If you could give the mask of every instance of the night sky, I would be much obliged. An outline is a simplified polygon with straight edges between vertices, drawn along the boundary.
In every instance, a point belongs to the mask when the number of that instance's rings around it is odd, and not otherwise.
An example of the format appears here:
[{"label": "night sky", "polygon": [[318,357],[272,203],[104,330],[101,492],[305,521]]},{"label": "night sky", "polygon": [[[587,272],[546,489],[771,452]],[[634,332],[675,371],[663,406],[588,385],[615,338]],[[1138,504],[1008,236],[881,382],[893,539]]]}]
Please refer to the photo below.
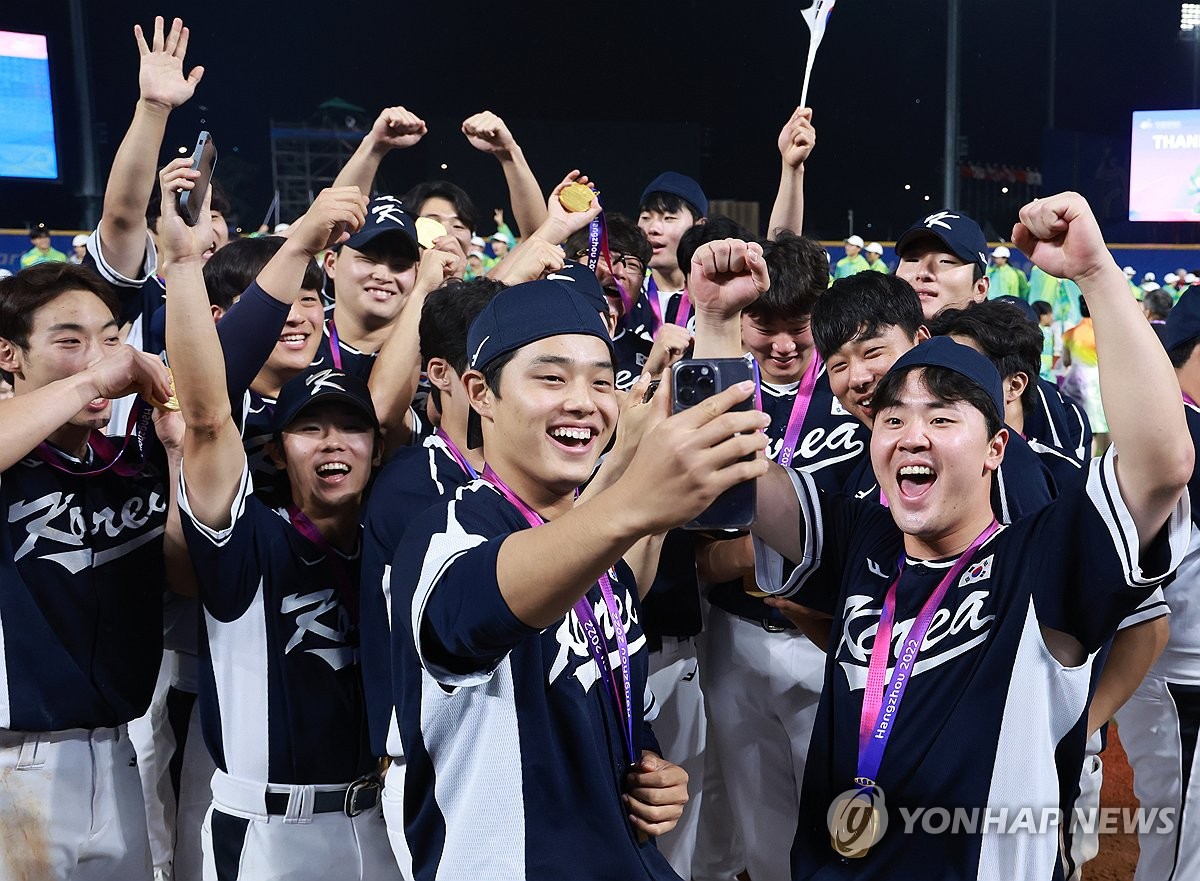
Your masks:
[{"label": "night sky", "polygon": [[[488,108],[505,117],[547,191],[567,169],[581,167],[599,183],[607,206],[632,213],[643,184],[668,167],[698,176],[710,197],[761,201],[764,224],[780,171],[774,138],[799,98],[808,34],[796,4],[612,1],[604,4],[355,2],[321,6],[305,2],[212,3],[173,7],[136,0],[89,0],[85,3],[92,61],[96,129],[103,177],[137,100],[137,54],[131,31],[135,21],[149,29],[155,13],[183,14],[192,31],[188,62],[208,69],[196,97],[171,117],[164,158],[208,127],[222,151],[217,175],[231,191],[241,224],[256,227],[272,198],[268,120],[304,122],[321,101],[335,96],[368,109],[359,121],[367,126],[385,104],[403,104],[427,120],[431,134],[415,149],[390,156],[380,173],[380,187],[399,193],[422,178],[444,176],[469,189],[485,217],[506,198],[496,161],[470,149],[457,127],[468,114]],[[1092,192],[1096,153],[1106,147],[1127,175],[1131,110],[1192,107],[1192,46],[1178,40],[1178,1],[1058,0],[1058,42],[1049,45],[1049,0],[962,0],[961,127],[971,161],[1043,168],[1048,173],[1044,192],[1071,186]],[[941,199],[946,0],[840,0],[829,23],[810,88],[819,140],[807,172],[807,232],[829,239],[846,235],[848,209],[863,236],[888,240]],[[0,227],[19,227],[36,220],[63,229],[81,223],[78,99],[73,87],[67,4],[52,0],[34,5],[3,4],[0,29],[48,32],[64,180],[57,184],[0,182]],[[1127,224],[1114,215],[1105,226],[1118,240],[1200,241],[1199,224]],[[1046,138],[1051,53],[1057,58],[1056,137]],[[999,202],[990,209],[998,225],[1010,222],[1018,205]]]}]

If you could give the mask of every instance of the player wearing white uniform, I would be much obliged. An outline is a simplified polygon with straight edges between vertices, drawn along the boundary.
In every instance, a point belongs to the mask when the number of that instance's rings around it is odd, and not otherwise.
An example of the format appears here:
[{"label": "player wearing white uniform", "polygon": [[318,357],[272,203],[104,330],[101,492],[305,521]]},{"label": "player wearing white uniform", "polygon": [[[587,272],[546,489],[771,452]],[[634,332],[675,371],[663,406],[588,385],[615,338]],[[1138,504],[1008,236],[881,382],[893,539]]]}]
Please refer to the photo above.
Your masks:
[{"label": "player wearing white uniform", "polygon": [[[1197,736],[1200,731],[1200,604],[1195,596],[1200,577],[1200,469],[1195,470],[1187,487],[1192,503],[1191,546],[1178,571],[1177,579],[1164,591],[1171,610],[1170,633],[1160,656],[1131,698],[1116,714],[1122,739],[1134,773],[1134,791],[1142,807],[1173,810],[1173,828],[1139,831],[1139,859],[1134,881],[1183,881],[1200,876],[1200,854],[1194,846],[1200,831],[1197,803],[1200,798],[1200,775],[1197,770]],[[1200,290],[1191,287],[1168,314],[1165,340],[1184,400],[1185,415],[1194,446],[1200,447],[1200,350]]]},{"label": "player wearing white uniform", "polygon": [[[161,659],[164,550],[169,495],[161,472],[135,454],[148,441],[142,403],[132,440],[122,447],[100,434],[110,417],[112,400],[135,392],[164,403],[170,395],[169,378],[160,360],[119,343],[118,302],[112,290],[89,270],[65,264],[42,264],[0,281],[0,368],[12,382],[15,396],[0,403],[0,508],[6,520],[0,535],[0,817],[4,818],[0,850],[0,877],[51,879],[150,879],[151,869],[142,792],[126,725],[148,707]],[[172,541],[171,558],[178,565],[179,541]]]},{"label": "player wearing white uniform", "polygon": [[[1054,810],[1063,782],[1077,778],[1080,757],[1054,753],[1085,711],[1092,655],[1183,555],[1187,504],[1179,498],[1194,464],[1191,443],[1169,386],[1169,366],[1153,332],[1135,313],[1087,204],[1074,193],[1042,199],[1023,209],[1013,239],[1042,269],[1076,279],[1095,310],[1098,342],[1107,355],[1106,393],[1121,454],[1093,462],[1086,487],[1060,497],[1032,517],[1005,528],[995,524],[987,487],[1004,454],[1003,395],[996,369],[980,355],[943,337],[924,343],[900,358],[874,392],[872,458],[891,508],[820,494],[808,478],[773,467],[759,486],[759,581],[832,619],[834,635],[792,856],[794,878],[847,877],[846,856],[857,856],[857,877],[988,878],[1061,878],[1057,828],[997,832],[994,824],[952,835],[934,835],[931,826],[902,821],[914,811],[938,808],[1017,815],[1020,808]],[[744,303],[753,298],[734,247],[725,257],[727,300]],[[1046,526],[1068,530],[1068,552],[1035,539]]]},{"label": "player wearing white uniform", "polygon": [[[218,769],[213,781],[213,801],[203,829],[205,879],[398,878],[378,804],[377,764],[370,750],[358,658],[358,555],[361,496],[379,458],[380,430],[365,383],[337,370],[312,370],[282,386],[275,410],[276,461],[287,470],[293,504],[275,512],[253,496],[246,453],[230,405],[220,346],[203,287],[200,258],[207,231],[203,210],[196,228],[187,227],[174,209],[174,192],[192,187],[195,175],[178,159],[161,173],[164,201],[159,240],[170,257],[167,331],[186,430],[180,500],[189,550],[199,580],[206,638],[201,647],[202,727]],[[265,289],[297,290],[312,255],[363,225],[366,203],[355,187],[326,191],[258,279]]]}]

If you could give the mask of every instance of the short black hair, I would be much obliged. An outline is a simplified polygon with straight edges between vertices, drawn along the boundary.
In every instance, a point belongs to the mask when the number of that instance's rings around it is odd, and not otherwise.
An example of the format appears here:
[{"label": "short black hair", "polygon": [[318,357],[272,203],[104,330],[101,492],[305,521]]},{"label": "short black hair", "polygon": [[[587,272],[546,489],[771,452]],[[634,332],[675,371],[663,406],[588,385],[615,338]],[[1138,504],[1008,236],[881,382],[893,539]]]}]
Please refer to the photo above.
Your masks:
[{"label": "short black hair", "polygon": [[638,213],[653,212],[668,214],[678,213],[682,210],[687,210],[691,216],[694,224],[703,219],[705,215],[693,204],[679,196],[671,193],[658,191],[647,194],[645,199],[639,206]]},{"label": "short black hair", "polygon": [[[280,249],[286,240],[278,236],[257,236],[233,240],[216,252],[203,267],[203,276],[211,305],[227,310],[233,303],[252,283],[261,271]],[[321,292],[324,278],[321,268],[313,261],[309,260],[300,285],[300,289]]]},{"label": "short black hair", "polygon": [[[92,270],[79,265],[57,262],[36,264],[0,281],[0,336],[22,349],[27,349],[36,311],[68,291],[83,289],[95,294],[112,314],[114,320],[121,322],[120,301],[112,287]],[[0,376],[12,385],[14,377],[7,371],[0,371]]]},{"label": "short black hair", "polygon": [[824,248],[812,239],[783,230],[774,241],[768,241],[764,247],[765,260],[770,276],[770,287],[744,310],[749,316],[764,322],[793,321],[810,315],[818,299],[828,289],[828,260]]},{"label": "short black hair", "polygon": [[1038,316],[1051,315],[1053,314],[1053,307],[1047,301],[1041,300],[1037,300],[1032,303],[1032,307]]},{"label": "short black hair", "polygon": [[1144,294],[1143,303],[1145,309],[1152,317],[1160,320],[1166,318],[1173,306],[1173,301],[1169,293],[1161,290],[1155,290]]},{"label": "short black hair", "polygon": [[888,372],[875,387],[872,397],[872,408],[877,416],[887,409],[900,404],[900,393],[908,373],[916,368],[922,370],[921,383],[936,399],[951,403],[964,402],[982,412],[989,438],[993,437],[1004,427],[1002,418],[990,393],[981,386],[956,371],[940,366],[915,364],[910,366]]},{"label": "short black hair", "polygon": [[1021,403],[1025,412],[1030,412],[1035,404],[1037,396],[1044,336],[1039,328],[1016,306],[995,299],[970,304],[962,309],[944,309],[927,325],[932,335],[960,335],[972,339],[993,363],[1003,380],[1017,373],[1024,373],[1028,381],[1023,393]]},{"label": "short black hair", "polygon": [[430,359],[436,357],[444,359],[461,375],[468,369],[467,335],[470,326],[495,295],[508,286],[485,276],[468,281],[453,278],[442,286],[428,294],[422,307],[419,329],[419,340],[422,369],[427,368]]},{"label": "short black hair", "polygon": [[473,234],[477,230],[478,212],[476,206],[464,189],[448,181],[435,180],[418,183],[403,196],[401,200],[414,217],[419,216],[422,205],[431,198],[443,198],[452,204],[458,217]]},{"label": "short black hair", "polygon": [[[220,213],[223,217],[228,218],[232,211],[232,205],[225,191],[216,178],[210,180],[211,199],[210,204],[210,211]],[[156,175],[148,203],[145,216],[148,227],[157,233],[158,223],[161,216],[161,188]]]},{"label": "short black hair", "polygon": [[[606,214],[605,218],[610,252],[636,257],[645,267],[652,255],[652,248],[643,231],[630,219],[619,213]],[[587,227],[571,235],[563,247],[568,257],[588,252],[589,246],[589,233]]]},{"label": "short black hair", "polygon": [[1197,345],[1200,344],[1200,337],[1196,337],[1178,344],[1168,350],[1168,355],[1173,367],[1177,369],[1182,368],[1191,357]]},{"label": "short black hair", "polygon": [[874,272],[861,272],[849,277],[837,280],[818,298],[811,315],[811,326],[816,347],[822,358],[827,359],[844,345],[859,337],[872,338],[888,327],[896,326],[902,329],[911,340],[925,321],[919,297],[908,282],[893,275]]},{"label": "short black hair", "polygon": [[676,256],[680,268],[686,277],[689,273],[691,261],[696,251],[705,243],[731,238],[747,241],[756,241],[757,237],[749,230],[731,218],[723,215],[715,215],[706,219],[704,223],[697,223],[682,234],[677,247]]}]

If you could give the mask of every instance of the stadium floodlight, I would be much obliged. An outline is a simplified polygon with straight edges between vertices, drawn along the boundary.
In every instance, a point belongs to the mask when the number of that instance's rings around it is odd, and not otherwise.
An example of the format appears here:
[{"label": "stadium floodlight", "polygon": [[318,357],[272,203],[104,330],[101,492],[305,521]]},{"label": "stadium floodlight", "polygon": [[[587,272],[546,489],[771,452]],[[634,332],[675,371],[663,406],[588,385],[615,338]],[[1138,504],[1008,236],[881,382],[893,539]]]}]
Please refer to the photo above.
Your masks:
[{"label": "stadium floodlight", "polygon": [[1181,11],[1180,32],[1194,32],[1200,29],[1200,3],[1181,3]]}]

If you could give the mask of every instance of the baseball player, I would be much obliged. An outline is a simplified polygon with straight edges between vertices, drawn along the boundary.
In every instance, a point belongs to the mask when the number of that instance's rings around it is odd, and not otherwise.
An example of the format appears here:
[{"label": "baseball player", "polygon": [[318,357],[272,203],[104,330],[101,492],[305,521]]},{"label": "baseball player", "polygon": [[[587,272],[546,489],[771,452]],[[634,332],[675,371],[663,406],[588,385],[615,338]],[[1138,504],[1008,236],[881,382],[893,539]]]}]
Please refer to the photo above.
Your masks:
[{"label": "baseball player", "polygon": [[[801,782],[824,669],[824,651],[796,634],[793,622],[767,604],[753,584],[753,564],[748,537],[706,544],[698,554],[700,577],[709,583],[705,665],[700,672],[710,713],[709,730],[722,767],[734,819],[743,840],[750,877],[766,881],[791,877],[786,853],[775,844],[794,837]],[[812,308],[826,288],[826,260],[819,244],[784,231],[764,249],[771,285],[740,317],[730,316],[730,334],[749,350],[761,374],[761,407],[770,416],[768,457],[788,467],[804,470],[831,490],[839,489],[867,448],[868,429],[841,407],[831,392],[823,361],[814,349],[809,321]],[[714,344],[712,322],[698,323],[698,355]]]},{"label": "baseball player", "polygon": [[[833,643],[793,853],[794,877],[809,877],[849,856],[860,856],[862,869],[924,877],[1060,877],[1057,827],[998,835],[994,825],[941,836],[919,823],[896,822],[897,815],[937,806],[998,812],[1057,805],[1062,782],[1077,777],[1080,757],[1055,752],[1086,710],[1092,658],[1117,625],[1178,563],[1185,549],[1187,505],[1179,496],[1192,470],[1193,453],[1178,406],[1170,401],[1169,368],[1156,338],[1130,302],[1086,202],[1073,193],[1043,199],[1024,208],[1013,239],[1037,264],[1056,275],[1075,278],[1092,304],[1106,353],[1106,392],[1122,454],[1093,461],[1087,482],[1012,527],[996,525],[986,484],[1004,454],[1003,395],[998,373],[982,355],[943,337],[924,343],[901,357],[874,391],[872,455],[891,509],[820,494],[805,475],[774,468],[759,485],[759,583],[833,618]],[[1046,531],[1068,537],[1061,545],[1037,540]],[[746,296],[747,284],[730,283],[731,297]]]},{"label": "baseball player", "polygon": [[[1164,590],[1171,613],[1170,632],[1164,650],[1132,697],[1116,714],[1122,740],[1134,773],[1134,792],[1143,808],[1172,809],[1174,822],[1168,830],[1158,825],[1144,832],[1139,830],[1139,856],[1135,881],[1154,879],[1183,880],[1200,874],[1200,855],[1186,843],[1195,841],[1198,833],[1195,804],[1200,788],[1197,764],[1197,732],[1200,728],[1200,636],[1194,591],[1200,574],[1200,514],[1200,470],[1196,470],[1187,486],[1192,505],[1191,545],[1178,571],[1178,579]],[[1167,347],[1183,397],[1185,414],[1194,447],[1200,440],[1200,411],[1195,404],[1200,390],[1200,293],[1194,287],[1184,293],[1167,318]]]},{"label": "baseball player", "polygon": [[660,327],[667,323],[688,326],[691,312],[683,270],[679,265],[676,253],[681,235],[694,225],[704,220],[708,212],[708,200],[698,181],[677,172],[664,172],[647,185],[639,201],[637,224],[649,240],[652,252],[648,265],[649,270],[641,294],[634,302],[626,323],[628,329],[653,339]]},{"label": "baseball player", "polygon": [[[404,535],[391,572],[396,705],[407,763],[406,827],[417,877],[678,877],[648,839],[672,828],[686,799],[686,774],[657,755],[641,720],[647,658],[632,570],[618,559],[637,541],[685,521],[724,489],[761,471],[761,463],[737,459],[765,445],[760,414],[725,412],[752,393],[749,383],[714,398],[712,404],[664,420],[644,437],[629,467],[612,485],[577,507],[573,491],[591,472],[617,418],[611,339],[592,306],[557,281],[519,285],[495,296],[471,327],[467,348],[471,357],[464,381],[478,430],[487,465],[478,480],[420,516]],[[664,416],[666,398],[655,398],[655,409]]]},{"label": "baseball player", "polygon": [[[977,222],[960,212],[944,210],[930,215],[912,225],[897,241],[896,250],[900,258],[895,275],[910,283],[920,298],[925,317],[930,320],[943,308],[962,308],[972,302],[982,302],[987,296],[991,285],[987,273],[987,242]],[[1068,453],[1082,463],[1091,455],[1091,429],[1081,409],[1063,399],[1053,382],[1039,380],[1038,406],[1026,415],[1026,435]]]},{"label": "baseball player", "polygon": [[[104,437],[113,400],[132,393],[163,404],[172,393],[162,361],[119,342],[119,302],[111,288],[89,270],[67,264],[44,264],[0,280],[0,368],[13,383],[14,396],[0,402],[0,508],[6,520],[0,538],[0,816],[5,817],[0,877],[64,879],[151,878],[151,865],[141,784],[126,726],[149,705],[162,657],[162,593],[165,586],[164,545],[174,566],[181,565],[179,535],[164,543],[169,495],[161,472],[136,454],[147,443],[148,404],[139,405],[127,439]],[[171,469],[179,467],[175,444],[166,442]]]},{"label": "baseball player", "polygon": [[[398,878],[378,804],[377,762],[370,749],[358,657],[358,568],[361,498],[379,456],[379,427],[365,382],[342,371],[315,368],[283,385],[275,407],[276,463],[287,472],[293,504],[274,512],[253,496],[248,460],[230,406],[220,345],[203,287],[200,258],[208,232],[204,211],[194,229],[185,225],[174,209],[173,193],[193,186],[194,174],[177,162],[166,166],[161,179],[165,199],[159,239],[168,257],[168,338],[185,429],[185,465],[180,478],[180,506],[204,611],[200,693],[204,738],[218,768],[212,782],[213,801],[203,828],[205,878],[221,881],[238,878]],[[363,223],[363,202],[356,192],[343,199],[331,197],[329,211],[312,211],[280,252],[290,277],[279,289],[296,291],[312,253],[337,242]],[[264,288],[276,286],[259,275]]]}]

